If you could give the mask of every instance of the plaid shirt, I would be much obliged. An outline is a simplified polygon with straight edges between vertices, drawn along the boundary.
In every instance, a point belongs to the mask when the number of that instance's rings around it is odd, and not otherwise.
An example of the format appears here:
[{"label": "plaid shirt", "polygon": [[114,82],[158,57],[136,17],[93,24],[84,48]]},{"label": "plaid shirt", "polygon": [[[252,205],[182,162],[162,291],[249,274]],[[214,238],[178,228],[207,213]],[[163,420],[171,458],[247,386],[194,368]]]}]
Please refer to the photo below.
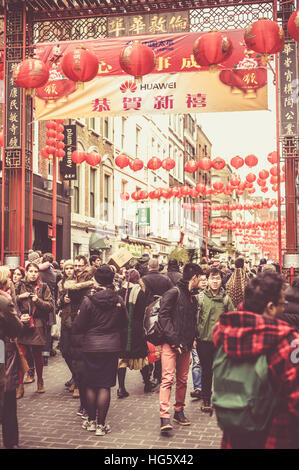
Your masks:
[{"label": "plaid shirt", "polygon": [[299,346],[299,333],[293,328],[283,321],[275,319],[270,319],[255,313],[243,311],[237,311],[221,315],[213,331],[213,340],[217,349],[222,345],[226,353],[232,357],[247,360],[266,353],[269,367],[270,377],[275,387],[280,387],[281,402],[275,415],[266,433],[262,434],[252,433],[242,437],[233,434],[228,431],[224,431],[221,447],[225,449],[245,448],[260,449],[282,449],[299,448],[299,356],[296,350]]}]

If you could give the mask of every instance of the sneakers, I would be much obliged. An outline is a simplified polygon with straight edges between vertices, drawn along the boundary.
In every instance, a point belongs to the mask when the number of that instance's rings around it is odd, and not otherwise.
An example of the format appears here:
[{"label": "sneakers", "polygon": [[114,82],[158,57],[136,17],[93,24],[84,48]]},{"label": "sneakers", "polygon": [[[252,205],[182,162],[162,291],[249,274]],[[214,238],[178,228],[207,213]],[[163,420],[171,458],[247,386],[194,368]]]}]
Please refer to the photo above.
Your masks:
[{"label": "sneakers", "polygon": [[95,435],[99,436],[103,436],[111,432],[111,429],[109,425],[107,424],[105,425],[98,425],[96,426],[96,430]]},{"label": "sneakers", "polygon": [[128,397],[129,395],[129,393],[124,389],[118,389],[117,392],[117,396],[119,399]]},{"label": "sneakers", "polygon": [[194,398],[200,399],[201,397],[201,390],[199,389],[195,389],[194,391],[190,393],[190,395],[193,399]]},{"label": "sneakers", "polygon": [[87,421],[89,417],[87,411],[83,409],[83,414],[81,416],[82,419],[86,420],[87,418]]},{"label": "sneakers", "polygon": [[191,423],[186,417],[183,410],[174,413],[174,417],[173,420],[179,424],[185,426],[187,426],[191,424]]},{"label": "sneakers", "polygon": [[163,432],[168,431],[173,429],[173,427],[170,422],[170,419],[168,418],[161,418],[160,420],[161,422],[160,427],[160,431]]},{"label": "sneakers", "polygon": [[70,380],[65,383],[65,387],[68,388],[74,383],[73,379],[71,378]]},{"label": "sneakers", "polygon": [[90,420],[86,419],[82,424],[82,428],[88,431],[92,432],[96,431],[96,421],[94,420]]},{"label": "sneakers", "polygon": [[82,417],[85,411],[83,407],[79,406],[77,413],[77,415]]}]

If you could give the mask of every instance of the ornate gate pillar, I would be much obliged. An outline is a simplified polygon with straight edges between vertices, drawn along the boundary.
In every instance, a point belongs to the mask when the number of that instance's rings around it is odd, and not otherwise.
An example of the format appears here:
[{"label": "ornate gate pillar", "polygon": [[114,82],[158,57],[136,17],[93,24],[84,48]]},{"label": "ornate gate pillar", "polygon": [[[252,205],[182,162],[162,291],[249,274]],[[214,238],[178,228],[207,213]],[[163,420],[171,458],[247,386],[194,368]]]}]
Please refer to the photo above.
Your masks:
[{"label": "ornate gate pillar", "polygon": [[12,71],[15,65],[22,61],[26,57],[28,50],[30,27],[31,22],[27,20],[24,2],[13,3],[9,2],[4,12],[4,34],[5,88],[4,94],[5,98],[3,118],[4,134],[4,151],[2,181],[1,246],[1,261],[9,264],[11,257],[18,257],[19,261],[23,266],[26,251],[30,248],[32,237],[32,167],[31,163],[32,157],[32,99],[26,95],[24,90],[16,86],[12,79]]}]

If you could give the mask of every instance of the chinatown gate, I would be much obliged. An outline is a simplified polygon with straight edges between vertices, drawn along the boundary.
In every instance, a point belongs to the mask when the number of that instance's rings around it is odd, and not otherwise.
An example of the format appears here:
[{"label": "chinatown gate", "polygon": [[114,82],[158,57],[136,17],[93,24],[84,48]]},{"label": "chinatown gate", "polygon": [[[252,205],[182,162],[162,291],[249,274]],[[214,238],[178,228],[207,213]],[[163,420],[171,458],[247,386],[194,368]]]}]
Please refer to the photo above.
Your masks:
[{"label": "chinatown gate", "polygon": [[[294,55],[293,70],[286,70],[286,63],[282,53],[275,57],[276,109],[276,126],[278,162],[278,175],[280,175],[280,165],[285,164],[285,173],[286,250],[282,257],[280,176],[278,179],[278,247],[281,267],[299,270],[299,245],[297,225],[297,191],[296,182],[298,162],[299,137],[297,112],[298,98],[290,113],[288,104],[290,89],[286,86],[288,81],[294,83],[298,90],[298,61],[297,44],[287,33],[287,23],[290,16],[298,6],[294,1],[202,0],[11,0],[2,0],[0,10],[4,23],[4,42],[5,98],[3,118],[4,128],[4,156],[2,164],[1,260],[2,264],[11,257],[19,257],[22,266],[28,252],[32,247],[33,206],[32,124],[33,118],[33,99],[26,94],[24,89],[14,86],[11,77],[13,67],[27,57],[32,56],[40,43],[55,43],[63,41],[78,41],[114,38],[139,34],[132,27],[136,18],[141,18],[144,25],[143,34],[189,32],[198,33],[219,30],[243,29],[260,18],[267,18],[276,21],[284,28],[286,43]],[[56,223],[53,223],[53,254],[56,254]],[[53,217],[56,221],[55,182],[54,180],[53,205]],[[152,29],[153,21],[156,26]]]}]

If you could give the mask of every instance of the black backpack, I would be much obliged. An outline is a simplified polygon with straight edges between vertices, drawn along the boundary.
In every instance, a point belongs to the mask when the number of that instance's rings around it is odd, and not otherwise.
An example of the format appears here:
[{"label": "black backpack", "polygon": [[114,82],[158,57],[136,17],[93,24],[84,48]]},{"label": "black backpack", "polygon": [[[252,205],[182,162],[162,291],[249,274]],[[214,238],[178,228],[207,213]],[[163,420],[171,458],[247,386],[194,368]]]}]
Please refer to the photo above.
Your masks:
[{"label": "black backpack", "polygon": [[163,331],[158,319],[160,308],[161,296],[154,295],[154,299],[146,308],[143,322],[143,326],[146,338],[147,341],[155,345],[159,345],[163,343]]},{"label": "black backpack", "polygon": [[[154,295],[154,299],[146,308],[143,322],[143,326],[146,338],[147,341],[155,345],[160,345],[164,343],[164,339],[163,330],[159,321],[160,304],[162,296]],[[177,291],[179,296],[180,294],[179,287],[176,287]]]}]

